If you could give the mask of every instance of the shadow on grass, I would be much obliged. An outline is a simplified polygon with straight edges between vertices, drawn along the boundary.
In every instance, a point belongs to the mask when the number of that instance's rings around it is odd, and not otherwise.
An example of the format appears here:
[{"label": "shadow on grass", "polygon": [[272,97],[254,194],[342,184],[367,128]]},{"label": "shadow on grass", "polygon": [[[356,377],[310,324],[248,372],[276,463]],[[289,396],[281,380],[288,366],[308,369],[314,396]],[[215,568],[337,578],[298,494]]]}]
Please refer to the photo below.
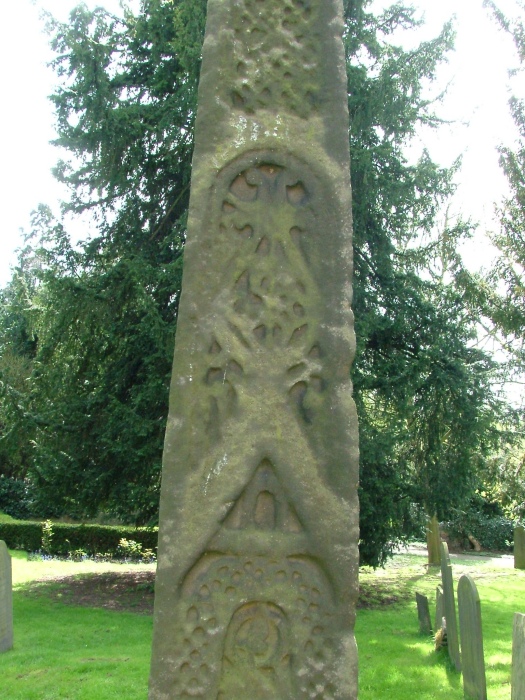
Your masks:
[{"label": "shadow on grass", "polygon": [[[152,614],[153,606],[155,573],[152,569],[143,571],[101,572],[57,576],[23,584],[18,587],[22,594],[31,597],[46,597],[55,602],[72,605]],[[388,570],[362,569],[360,577],[360,593],[358,607],[362,609],[386,608],[393,605],[405,603],[413,599],[416,585],[426,577],[426,571],[418,559],[408,556],[396,561],[397,566],[389,566]]]},{"label": "shadow on grass", "polygon": [[[404,700],[411,697],[421,700],[434,700],[445,697],[451,700],[460,700],[462,696],[461,676],[450,663],[446,648],[435,652],[433,637],[419,634],[416,608],[413,604],[403,604],[357,611],[356,635],[360,656],[360,700],[377,700],[382,697],[391,700]],[[408,594],[411,599],[412,592],[410,588]]]},{"label": "shadow on grass", "polygon": [[361,577],[359,587],[358,609],[375,609],[398,604],[406,603],[414,598],[414,586],[421,577],[416,577],[405,580],[377,579]]},{"label": "shadow on grass", "polygon": [[388,565],[385,569],[374,569],[367,567],[361,567],[359,575],[359,592],[358,609],[371,609],[404,603],[414,599],[417,584],[423,581],[428,582],[429,578],[427,568],[420,557],[408,555],[397,555]]},{"label": "shadow on grass", "polygon": [[[64,604],[152,614],[153,608],[155,571],[128,571],[126,572],[111,572],[91,573],[62,576],[50,579],[34,581],[21,585],[19,589],[23,595],[31,597],[45,597]],[[361,579],[358,609],[375,609],[405,603],[413,599],[415,586],[422,576],[414,576],[408,579],[387,577],[380,579],[369,576]]]},{"label": "shadow on grass", "polygon": [[47,580],[33,581],[20,586],[18,590],[24,596],[32,598],[44,597],[55,602],[69,605],[145,614],[153,614],[154,586],[155,575],[154,571],[127,571],[125,572],[106,572],[64,576]]}]

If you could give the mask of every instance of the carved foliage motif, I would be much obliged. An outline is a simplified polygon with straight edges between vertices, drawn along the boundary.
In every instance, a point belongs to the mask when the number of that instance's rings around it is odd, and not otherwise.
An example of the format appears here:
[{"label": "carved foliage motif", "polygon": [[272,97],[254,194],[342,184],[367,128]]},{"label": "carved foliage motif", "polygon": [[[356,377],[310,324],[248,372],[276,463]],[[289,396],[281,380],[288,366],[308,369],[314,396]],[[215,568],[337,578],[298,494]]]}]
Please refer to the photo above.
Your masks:
[{"label": "carved foliage motif", "polygon": [[234,34],[233,48],[237,77],[231,93],[232,105],[250,115],[260,108],[290,111],[303,118],[307,118],[318,100],[318,88],[319,41],[315,34],[317,14],[317,3],[313,0],[281,0],[282,10],[276,13],[274,4],[266,0],[233,0]]},{"label": "carved foliage motif", "polygon": [[[311,554],[309,539],[292,493],[287,492],[285,467],[260,454],[258,466],[181,585],[179,600],[180,636],[175,640],[177,669],[174,678],[174,696],[223,700],[245,700],[248,687],[254,700],[336,699],[340,695],[327,679],[333,675],[338,624],[333,591],[324,563]],[[216,431],[214,450],[232,455],[239,444],[226,445],[220,430],[225,421],[233,422],[260,402],[272,407],[273,417],[284,425],[292,421],[298,425],[296,450],[308,451],[307,434],[328,387],[317,306],[320,290],[311,269],[309,238],[318,235],[316,204],[319,197],[316,177],[294,159],[256,154],[233,165],[219,176],[213,217],[224,257],[224,274],[220,281],[221,311],[214,320],[213,336],[209,338],[208,365],[202,378],[210,397],[208,431]]]},{"label": "carved foliage motif", "polygon": [[313,177],[307,184],[296,168],[280,166],[269,159],[235,173],[225,189],[221,202],[220,229],[226,244],[235,251],[226,267],[229,278],[224,285],[231,290],[231,304],[225,318],[217,320],[216,332],[209,345],[210,362],[205,379],[210,388],[212,397],[209,422],[210,428],[234,412],[240,393],[249,394],[252,386],[259,392],[269,392],[275,385],[285,390],[290,404],[294,406],[305,423],[312,423],[327,383],[323,374],[322,355],[317,326],[309,313],[318,301],[318,287],[311,274],[307,251],[302,238],[315,234],[316,224],[314,206]]}]

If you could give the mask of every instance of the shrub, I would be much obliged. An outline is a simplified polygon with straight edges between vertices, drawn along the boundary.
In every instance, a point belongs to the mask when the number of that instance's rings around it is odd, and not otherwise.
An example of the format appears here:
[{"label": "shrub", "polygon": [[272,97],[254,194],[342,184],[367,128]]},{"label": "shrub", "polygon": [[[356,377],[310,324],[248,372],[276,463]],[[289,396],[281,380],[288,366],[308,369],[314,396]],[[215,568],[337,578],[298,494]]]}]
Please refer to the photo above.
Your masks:
[{"label": "shrub", "polygon": [[443,527],[448,533],[451,540],[455,540],[465,549],[470,548],[469,535],[475,538],[481,545],[485,549],[500,551],[511,551],[514,535],[515,522],[501,515],[491,516],[484,513],[468,510],[470,511],[458,511],[455,517],[447,522],[443,523]]},{"label": "shrub", "polygon": [[76,549],[70,552],[68,558],[73,561],[78,562],[82,561],[86,559],[88,555],[87,554],[84,550],[80,549]]},{"label": "shrub", "polygon": [[128,560],[137,561],[148,563],[155,561],[156,557],[152,549],[148,548],[143,550],[142,544],[135,541],[122,538],[119,543],[117,551],[117,556]]},{"label": "shrub", "polygon": [[[74,524],[52,523],[51,529],[52,537],[46,541],[47,553],[60,556],[67,556],[76,550],[82,550],[88,556],[119,556],[119,545],[121,540],[133,541],[139,546],[139,550],[144,555],[147,550],[157,551],[158,528],[136,528],[123,526],[82,525]],[[9,548],[24,550],[31,552],[37,551],[43,548],[44,524],[37,522],[16,521],[5,523],[0,522],[0,539],[4,540]]]},{"label": "shrub", "polygon": [[29,552],[33,552],[40,550],[42,542],[42,524],[40,523],[21,521],[13,521],[15,522],[0,523],[0,539],[5,541],[8,548],[13,549],[25,550]]},{"label": "shrub", "polygon": [[108,562],[113,560],[114,556],[109,552],[104,552],[106,553],[97,553],[93,555],[93,559],[96,561],[103,562]]},{"label": "shrub", "polygon": [[117,555],[121,557],[126,559],[137,560],[141,560],[142,549],[142,545],[137,542],[133,540],[129,540],[125,538],[121,538],[117,550]]},{"label": "shrub", "polygon": [[26,520],[29,518],[41,519],[62,516],[62,509],[55,503],[48,501],[44,501],[37,488],[29,481],[0,475],[0,510],[14,518],[20,520]]},{"label": "shrub", "polygon": [[5,476],[0,474],[0,510],[13,518],[22,520],[31,516],[29,487],[25,481]]},{"label": "shrub", "polygon": [[141,560],[145,563],[151,563],[155,561],[156,560],[156,556],[155,552],[151,549],[146,549],[141,552]]},{"label": "shrub", "polygon": [[52,554],[52,542],[54,534],[53,531],[53,525],[51,521],[47,520],[42,524],[42,551],[47,554]]}]

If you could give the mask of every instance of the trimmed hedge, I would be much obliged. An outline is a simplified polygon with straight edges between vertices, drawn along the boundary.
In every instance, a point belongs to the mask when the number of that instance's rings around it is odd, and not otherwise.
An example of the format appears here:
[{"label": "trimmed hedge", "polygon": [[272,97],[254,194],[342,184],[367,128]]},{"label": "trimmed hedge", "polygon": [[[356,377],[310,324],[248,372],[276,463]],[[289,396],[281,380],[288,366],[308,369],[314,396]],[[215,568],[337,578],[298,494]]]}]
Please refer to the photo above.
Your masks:
[{"label": "trimmed hedge", "polygon": [[[149,549],[156,553],[158,537],[158,528],[136,528],[124,526],[111,526],[56,523],[52,523],[52,538],[48,553],[54,555],[63,556],[75,550],[82,550],[91,556],[98,554],[107,554],[116,555],[120,539],[133,540],[141,545],[144,550]],[[0,540],[4,540],[8,548],[34,552],[42,549],[43,523],[22,521],[0,523]]]}]

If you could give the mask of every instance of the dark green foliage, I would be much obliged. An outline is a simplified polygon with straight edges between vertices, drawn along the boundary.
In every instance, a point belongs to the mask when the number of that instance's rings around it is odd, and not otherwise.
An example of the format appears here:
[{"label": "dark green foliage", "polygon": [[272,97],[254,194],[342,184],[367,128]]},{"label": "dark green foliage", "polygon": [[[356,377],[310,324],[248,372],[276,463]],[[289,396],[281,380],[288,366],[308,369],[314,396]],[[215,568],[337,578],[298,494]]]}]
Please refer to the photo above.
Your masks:
[{"label": "dark green foliage", "polygon": [[469,225],[461,223],[435,234],[437,211],[453,191],[454,168],[440,170],[424,152],[417,163],[408,163],[404,151],[419,124],[438,124],[432,105],[422,97],[422,86],[452,46],[453,32],[448,24],[439,37],[408,52],[389,43],[388,35],[398,27],[415,27],[414,11],[396,4],[378,18],[366,12],[364,3],[350,7],[347,34],[349,100],[351,136],[355,266],[354,309],[356,318],[357,354],[354,370],[355,393],[360,422],[361,476],[361,556],[367,563],[382,564],[396,540],[403,539],[410,530],[411,503],[419,503],[430,514],[444,515],[468,497],[476,483],[476,469],[498,437],[493,423],[498,407],[490,389],[494,365],[485,354],[471,347],[477,329],[462,301],[461,294],[445,281],[445,271],[458,264],[453,242],[470,231]]},{"label": "dark green foliage", "polygon": [[[122,526],[76,525],[60,523],[52,523],[52,534],[48,554],[52,555],[65,556],[76,550],[82,550],[88,555],[104,554],[119,555],[119,544],[122,539],[131,540],[140,544],[142,548],[156,551],[157,546],[158,532],[157,528],[135,528]],[[41,550],[43,534],[43,523],[33,522],[15,522],[13,523],[0,523],[0,539],[4,540],[10,549],[19,549],[34,552]]]},{"label": "dark green foliage", "polygon": [[[525,366],[525,168],[525,100],[512,96],[509,102],[510,111],[518,132],[517,147],[500,147],[500,163],[508,182],[510,194],[503,202],[499,210],[500,222],[500,230],[493,238],[493,242],[500,252],[485,284],[480,284],[483,294],[477,297],[483,299],[483,312],[492,322],[499,333],[505,348],[511,354],[511,367],[522,373]],[[522,14],[518,20],[511,21],[498,11],[493,3],[488,2],[502,28],[510,34],[518,52],[521,67],[516,72],[523,78],[525,74],[525,27]],[[519,1],[518,6],[525,12],[525,4]]]},{"label": "dark green foliage", "polygon": [[450,540],[459,544],[462,548],[467,550],[471,548],[469,536],[474,537],[480,544],[483,549],[498,551],[511,551],[514,535],[515,521],[511,520],[500,514],[495,514],[487,512],[480,508],[479,499],[473,498],[465,510],[457,511],[453,518],[443,523],[442,527],[448,533]]},{"label": "dark green foliage", "polygon": [[32,273],[24,250],[19,256],[19,265],[7,287],[0,291],[0,475],[24,479],[31,462],[31,432],[25,422],[24,397],[27,391],[33,367],[33,361],[37,347],[37,340],[32,331],[31,324],[31,301],[35,293],[35,278]]},{"label": "dark green foliage", "polygon": [[[525,100],[512,96],[508,104],[517,129],[518,140],[514,146],[501,146],[500,151],[500,163],[509,185],[509,194],[498,207],[500,227],[490,238],[496,249],[492,266],[486,274],[473,275],[458,269],[456,276],[458,286],[462,289],[464,302],[469,308],[472,315],[481,319],[482,325],[500,351],[499,355],[506,359],[502,364],[500,375],[502,385],[507,386],[516,405],[522,393],[523,375],[525,366],[525,114]],[[523,405],[515,409],[512,423],[508,424],[506,449],[496,451],[488,463],[483,476],[483,489],[501,504],[507,516],[518,519],[525,513],[525,481],[523,467]],[[524,2],[518,0],[517,7],[523,11],[514,19],[502,13],[495,2],[485,0],[484,4],[502,30],[507,33],[516,48],[520,65],[513,73],[523,79],[525,62],[525,26],[523,22]]]},{"label": "dark green foliage", "polygon": [[500,502],[492,499],[486,495],[478,492],[473,495],[465,504],[463,508],[454,510],[452,517],[441,526],[449,535],[452,541],[456,542],[466,550],[472,546],[469,540],[469,535],[475,538],[481,545],[483,549],[502,551],[510,551],[514,535],[514,531],[517,521],[506,516]]},{"label": "dark green foliage", "polygon": [[40,550],[42,542],[42,523],[21,521],[12,523],[0,523],[0,537],[5,541],[8,548],[13,549],[18,549],[28,551],[36,551]]},{"label": "dark green foliage", "polygon": [[22,520],[31,516],[31,504],[28,489],[28,484],[21,480],[8,477],[2,474],[0,477],[0,510],[16,519]]},{"label": "dark green foliage", "polygon": [[513,439],[515,444],[510,446],[506,449],[494,454],[488,462],[483,474],[483,493],[490,502],[497,503],[500,509],[498,514],[503,514],[512,520],[521,520],[525,518],[525,493],[524,460],[522,450],[521,433],[518,433],[517,438]]},{"label": "dark green foliage", "polygon": [[[40,497],[64,513],[81,518],[103,511],[137,524],[156,521],[161,457],[178,299],[180,291],[200,55],[206,9],[206,0],[144,0],[137,16],[127,13],[122,21],[103,11],[77,7],[66,25],[49,20],[59,86],[52,98],[57,114],[57,141],[70,155],[57,166],[56,176],[72,188],[67,211],[92,214],[97,234],[74,248],[63,226],[44,206],[35,213],[29,247],[10,287],[5,337],[16,357],[28,358],[27,382],[0,403],[12,440],[5,464],[13,464],[14,446],[25,440],[32,446],[16,468],[31,479]],[[484,354],[471,348],[476,322],[466,314],[461,295],[428,266],[455,269],[454,242],[470,230],[464,223],[435,234],[436,213],[453,190],[454,169],[439,169],[424,152],[416,163],[409,163],[404,153],[419,124],[436,125],[439,121],[422,91],[453,44],[453,32],[448,24],[437,38],[408,51],[394,45],[391,36],[396,29],[417,27],[413,10],[397,4],[380,15],[370,13],[368,0],[345,2],[352,170],[355,260],[354,303],[358,344],[354,375],[361,439],[361,553],[364,563],[382,564],[396,543],[413,532],[414,505],[445,517],[449,508],[462,504],[476,484],[474,474],[497,435],[492,426],[497,407],[491,392],[492,365]]]},{"label": "dark green foliage", "polygon": [[[189,189],[198,60],[190,51],[179,58],[173,49],[177,42],[184,46],[203,23],[204,17],[193,11],[191,23],[177,34],[173,20],[174,3],[153,1],[143,3],[143,13],[137,18],[129,15],[121,22],[100,9],[90,13],[83,5],[76,8],[66,26],[48,20],[57,56],[54,66],[62,85],[53,97],[57,115],[58,143],[71,153],[71,161],[58,164],[56,176],[71,187],[72,196],[67,208],[73,212],[92,211],[97,223],[97,235],[75,250],[62,226],[45,207],[34,214],[31,244],[40,263],[32,304],[38,308],[33,331],[39,338],[33,364],[31,394],[25,397],[23,420],[33,439],[31,478],[41,494],[75,517],[94,516],[101,508],[131,522],[148,523],[157,514],[160,465],[182,263],[182,254]],[[188,3],[179,3],[179,17],[188,15]]]}]

